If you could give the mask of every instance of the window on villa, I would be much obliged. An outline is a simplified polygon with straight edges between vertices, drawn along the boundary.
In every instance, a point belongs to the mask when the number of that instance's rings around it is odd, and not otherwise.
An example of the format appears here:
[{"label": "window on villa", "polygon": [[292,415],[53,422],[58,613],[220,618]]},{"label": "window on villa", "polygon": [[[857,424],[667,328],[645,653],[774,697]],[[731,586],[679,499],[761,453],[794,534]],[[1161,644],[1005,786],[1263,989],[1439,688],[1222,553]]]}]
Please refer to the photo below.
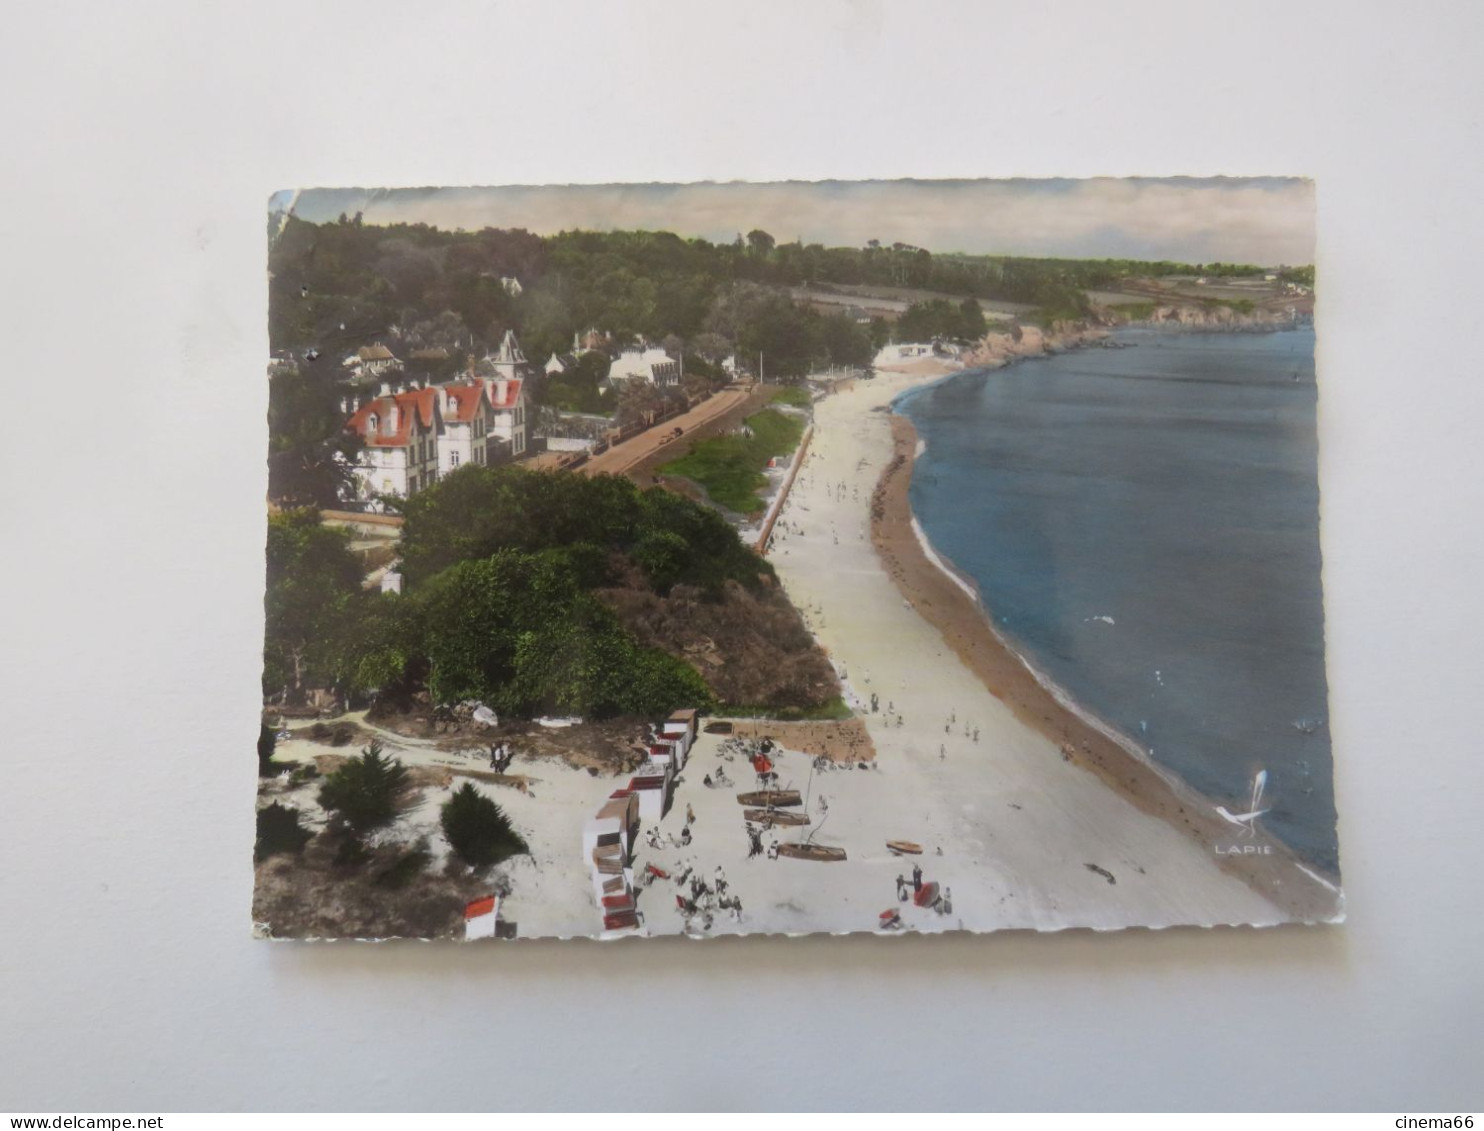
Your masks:
[{"label": "window on villa", "polygon": [[460,456],[457,451],[450,453],[450,463],[451,467],[455,467],[459,466]]}]

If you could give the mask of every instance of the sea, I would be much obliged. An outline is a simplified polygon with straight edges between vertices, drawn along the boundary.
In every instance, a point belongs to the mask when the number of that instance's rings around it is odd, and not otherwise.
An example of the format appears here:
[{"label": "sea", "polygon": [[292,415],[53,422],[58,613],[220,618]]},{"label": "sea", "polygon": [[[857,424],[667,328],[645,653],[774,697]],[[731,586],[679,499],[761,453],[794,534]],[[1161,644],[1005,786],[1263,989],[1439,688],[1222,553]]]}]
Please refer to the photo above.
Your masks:
[{"label": "sea", "polygon": [[1088,348],[990,371],[966,371],[897,399],[925,445],[913,472],[910,503],[933,549],[976,583],[987,615],[1017,650],[1084,708],[1139,745],[1159,764],[1232,813],[1248,812],[1257,773],[1266,770],[1260,825],[1318,868],[1338,877],[1339,866],[1324,656],[1313,329],[1302,327],[1278,332],[1180,333],[1128,328],[1113,335],[1117,348]]}]

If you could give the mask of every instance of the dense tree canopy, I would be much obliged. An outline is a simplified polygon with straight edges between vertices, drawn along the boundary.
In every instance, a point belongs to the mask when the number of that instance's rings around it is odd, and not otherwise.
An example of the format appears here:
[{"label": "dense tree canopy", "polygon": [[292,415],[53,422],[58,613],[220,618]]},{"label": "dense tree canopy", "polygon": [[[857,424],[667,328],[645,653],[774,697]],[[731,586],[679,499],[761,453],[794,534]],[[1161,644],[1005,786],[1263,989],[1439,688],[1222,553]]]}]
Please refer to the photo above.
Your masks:
[{"label": "dense tree canopy", "polygon": [[345,416],[340,403],[342,392],[333,375],[306,368],[282,368],[271,374],[269,392],[269,497],[288,506],[314,506],[332,508],[352,487],[354,466],[362,447],[359,437],[344,428]]},{"label": "dense tree canopy", "polygon": [[406,501],[402,542],[405,595],[366,592],[361,588],[362,565],[350,551],[347,533],[322,526],[313,510],[286,512],[270,519],[264,694],[294,701],[314,686],[356,691],[426,689],[438,703],[475,698],[519,717],[542,713],[649,714],[711,703],[707,685],[690,665],[655,648],[642,646],[594,594],[604,586],[623,585],[663,595],[682,584],[716,600],[730,581],[756,591],[773,575],[770,566],[744,546],[733,529],[713,510],[659,489],[641,491],[625,478],[468,466]]},{"label": "dense tree canopy", "polygon": [[754,589],[762,576],[772,576],[771,566],[746,548],[726,521],[710,509],[658,488],[642,491],[625,477],[583,476],[509,466],[490,468],[470,465],[403,503],[402,570],[411,588],[457,562],[486,557],[502,549],[532,553],[555,548],[575,553],[588,546],[585,581],[594,585],[603,583],[608,553],[628,554],[652,534],[670,533],[684,540],[688,548],[684,575],[679,580],[715,592],[730,578]]},{"label": "dense tree canopy", "polygon": [[296,699],[308,688],[333,686],[344,678],[349,660],[346,647],[360,596],[361,566],[351,551],[349,533],[321,525],[318,512],[305,508],[271,515],[268,523],[265,613],[266,627],[263,685],[265,694],[283,694]]},{"label": "dense tree canopy", "polygon": [[[751,335],[749,347],[765,339],[780,347],[780,360],[797,356],[807,335],[780,303],[767,308],[784,323],[774,329],[757,326],[725,309],[750,287],[782,300],[793,286],[864,285],[904,287],[1032,305],[1049,317],[1070,317],[1087,309],[1086,290],[1113,287],[1123,278],[1172,274],[1253,275],[1262,268],[1233,264],[1187,265],[1164,261],[1082,260],[932,253],[905,243],[844,247],[779,242],[761,229],[725,244],[663,232],[564,232],[544,238],[522,230],[447,232],[424,225],[314,224],[291,217],[270,250],[270,337],[275,350],[316,348],[339,356],[376,339],[433,338],[427,323],[441,321],[446,331],[438,341],[466,349],[492,347],[506,329],[516,329],[532,360],[568,349],[574,334],[596,328],[623,337],[641,335],[657,341],[672,333],[687,341],[708,330],[735,344],[745,330]],[[807,344],[819,361],[836,355],[816,338]],[[520,279],[521,294],[509,293],[504,278]]]},{"label": "dense tree canopy", "polygon": [[969,297],[957,306],[941,298],[912,304],[897,323],[896,334],[900,340],[924,342],[939,339],[970,341],[983,337],[988,327],[981,307],[976,299]]}]

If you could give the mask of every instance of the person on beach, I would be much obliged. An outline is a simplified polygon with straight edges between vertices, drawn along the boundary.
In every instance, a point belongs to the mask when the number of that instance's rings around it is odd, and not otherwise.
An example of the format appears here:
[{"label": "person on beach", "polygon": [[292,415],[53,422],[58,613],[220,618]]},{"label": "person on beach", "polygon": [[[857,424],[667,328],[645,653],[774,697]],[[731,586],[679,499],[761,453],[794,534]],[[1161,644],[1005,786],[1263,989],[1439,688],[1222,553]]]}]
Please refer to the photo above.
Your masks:
[{"label": "person on beach", "polygon": [[952,914],[952,908],[951,889],[945,887],[939,903],[939,914],[948,915]]},{"label": "person on beach", "polygon": [[914,864],[912,870],[912,887],[914,894],[921,892],[923,874],[919,865]]},{"label": "person on beach", "polygon": [[686,826],[693,824],[695,820],[695,815],[691,804],[687,802],[686,811]]},{"label": "person on beach", "polygon": [[692,838],[689,826],[683,827],[680,839],[681,846],[688,847],[691,843]]},{"label": "person on beach", "polygon": [[907,882],[903,875],[899,873],[896,878],[897,897],[899,901],[905,901],[907,897]]}]

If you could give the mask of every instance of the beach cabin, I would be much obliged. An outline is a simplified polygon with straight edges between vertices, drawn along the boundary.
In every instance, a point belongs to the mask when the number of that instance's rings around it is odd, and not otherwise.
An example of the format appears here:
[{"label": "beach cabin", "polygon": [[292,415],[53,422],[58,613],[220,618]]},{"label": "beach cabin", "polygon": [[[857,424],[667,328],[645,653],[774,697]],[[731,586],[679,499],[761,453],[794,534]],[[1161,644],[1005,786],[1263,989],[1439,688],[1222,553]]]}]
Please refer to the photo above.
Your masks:
[{"label": "beach cabin", "polygon": [[627,914],[632,915],[638,910],[632,887],[624,883],[616,889],[602,894],[599,899],[599,906],[604,919],[604,929],[611,929],[608,922],[611,917]]},{"label": "beach cabin", "polygon": [[688,743],[693,742],[697,736],[699,724],[699,715],[696,709],[681,709],[673,712],[668,718],[662,729],[664,733],[672,733],[672,727],[682,728],[687,735]]},{"label": "beach cabin", "polygon": [[626,899],[628,906],[634,906],[633,872],[629,869],[624,869],[615,874],[599,872],[595,864],[591,872],[592,890],[595,903],[601,909],[610,909],[623,906]]},{"label": "beach cabin", "polygon": [[682,735],[664,735],[653,738],[646,744],[649,760],[661,765],[670,766],[675,773],[682,771],[687,761],[689,744]]},{"label": "beach cabin", "polygon": [[617,862],[620,869],[627,866],[630,862],[640,823],[639,800],[629,790],[619,790],[614,792],[598,811],[584,826],[582,843],[584,858],[595,861],[594,853],[601,848],[613,848],[617,853]]},{"label": "beach cabin", "polygon": [[500,902],[499,896],[491,895],[467,903],[464,915],[464,937],[466,941],[483,938],[497,938]]},{"label": "beach cabin", "polygon": [[605,932],[614,932],[635,929],[639,926],[636,909],[631,908],[604,913],[603,926]]},{"label": "beach cabin", "polygon": [[625,863],[623,851],[618,844],[600,844],[592,850],[590,860],[595,876],[614,877],[623,877],[625,873]]},{"label": "beach cabin", "polygon": [[670,765],[662,765],[651,760],[644,763],[635,771],[635,775],[628,784],[628,791],[637,799],[639,815],[642,821],[659,821],[669,809],[673,796],[675,769]]},{"label": "beach cabin", "polygon": [[631,899],[633,890],[628,876],[624,874],[610,875],[598,872],[595,867],[592,873],[594,900],[600,908],[605,906],[605,901],[627,894]]},{"label": "beach cabin", "polygon": [[657,739],[646,745],[648,761],[663,768],[672,773],[677,772],[681,768],[676,742]]}]

